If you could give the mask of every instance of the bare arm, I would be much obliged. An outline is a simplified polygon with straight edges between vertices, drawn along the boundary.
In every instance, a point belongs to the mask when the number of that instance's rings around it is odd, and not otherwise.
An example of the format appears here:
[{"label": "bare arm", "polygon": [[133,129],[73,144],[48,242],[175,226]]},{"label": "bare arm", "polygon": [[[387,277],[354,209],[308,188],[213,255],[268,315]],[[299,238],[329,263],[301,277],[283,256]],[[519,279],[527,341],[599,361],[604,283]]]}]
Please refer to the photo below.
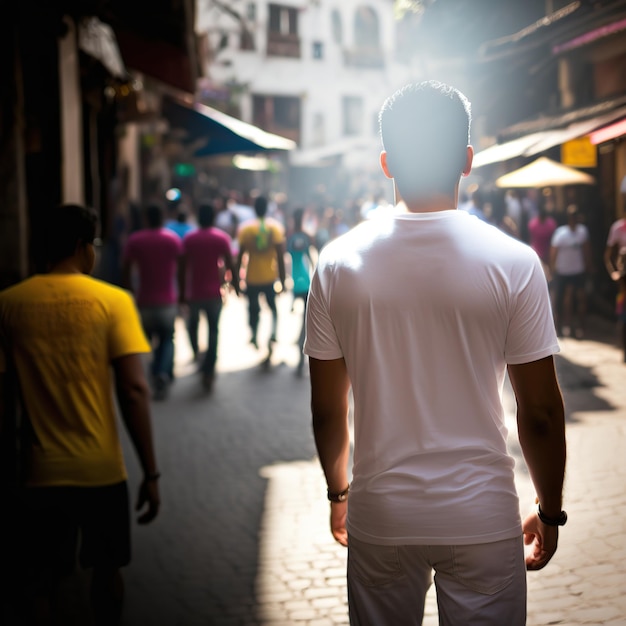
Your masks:
[{"label": "bare arm", "polygon": [[230,251],[227,251],[224,256],[224,265],[227,271],[229,271],[231,275],[231,284],[238,297],[240,294],[240,289],[237,270],[237,266],[236,266]]},{"label": "bare arm", "polygon": [[588,239],[583,243],[583,251],[585,267],[585,271],[588,273],[593,273],[592,254],[591,245]]},{"label": "bare arm", "polygon": [[617,266],[618,251],[619,247],[617,244],[612,246],[606,246],[604,254],[604,260],[607,271],[613,280],[616,281],[620,279],[620,273]]},{"label": "bare arm", "polygon": [[149,388],[145,378],[141,354],[130,354],[115,359],[112,364],[115,376],[116,392],[123,420],[136,452],[145,477],[140,486],[136,508],[139,512],[147,503],[149,509],[138,517],[139,523],[147,523],[153,520],[158,513],[160,502],[157,475],[157,467],[153,441],[149,397]]},{"label": "bare arm", "polygon": [[555,272],[555,268],[556,260],[558,253],[558,248],[554,246],[550,246],[550,270],[553,275]]},{"label": "bare arm", "polygon": [[244,254],[246,253],[246,249],[242,242],[240,242],[240,246],[235,267],[235,274],[232,282],[236,282],[240,289],[241,287],[240,283],[241,279],[241,266],[242,268]]},{"label": "bare arm", "polygon": [[280,283],[281,283],[282,291],[285,291],[286,270],[285,266],[285,262],[286,246],[284,241],[275,245]]},{"label": "bare arm", "polygon": [[[518,365],[509,365],[508,370],[517,403],[517,419],[519,440],[542,511],[550,518],[558,518],[562,505],[562,492],[564,479],[566,455],[565,425],[563,400],[555,372],[554,360],[552,356],[534,362]],[[556,551],[558,538],[558,529],[540,522],[535,512],[523,521],[526,544],[534,543],[534,550],[526,559],[527,569],[540,569],[546,565]]]},{"label": "bare arm", "polygon": [[[310,373],[312,420],[315,442],[321,465],[325,475],[329,491],[335,493],[343,491],[348,485],[347,469],[350,450],[350,441],[348,423],[348,395],[350,383],[344,358],[326,361],[309,358]],[[347,502],[331,503],[331,531],[336,540],[343,545],[347,545],[347,532],[345,526],[347,510]]]}]

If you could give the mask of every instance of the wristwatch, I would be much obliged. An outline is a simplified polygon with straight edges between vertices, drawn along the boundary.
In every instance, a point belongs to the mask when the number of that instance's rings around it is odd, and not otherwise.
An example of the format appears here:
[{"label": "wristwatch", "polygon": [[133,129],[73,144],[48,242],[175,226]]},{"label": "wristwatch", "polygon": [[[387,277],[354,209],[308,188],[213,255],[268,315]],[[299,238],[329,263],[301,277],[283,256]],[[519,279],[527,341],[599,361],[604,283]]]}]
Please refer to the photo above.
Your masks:
[{"label": "wristwatch", "polygon": [[545,524],[551,526],[562,526],[566,524],[567,520],[567,514],[563,509],[557,518],[551,518],[546,516],[543,512],[541,508],[540,504],[538,504],[537,514],[540,520]]},{"label": "wristwatch", "polygon": [[329,490],[327,490],[327,496],[329,501],[339,503],[343,502],[347,500],[350,487],[349,485],[342,491],[337,493],[333,493]]}]

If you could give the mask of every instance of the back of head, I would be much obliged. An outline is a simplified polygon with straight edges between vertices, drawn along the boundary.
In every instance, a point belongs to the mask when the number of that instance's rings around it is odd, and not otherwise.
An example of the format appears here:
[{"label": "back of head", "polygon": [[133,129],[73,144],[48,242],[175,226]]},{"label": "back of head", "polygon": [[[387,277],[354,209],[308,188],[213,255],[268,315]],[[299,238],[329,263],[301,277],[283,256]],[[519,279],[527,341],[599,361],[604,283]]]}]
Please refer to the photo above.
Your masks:
[{"label": "back of head", "polygon": [[97,214],[94,209],[72,204],[65,204],[56,207],[47,213],[42,224],[42,238],[45,261],[50,267],[73,256],[79,243],[88,244],[93,243],[96,235],[98,219]]},{"label": "back of head", "polygon": [[468,99],[457,89],[435,81],[427,81],[408,85],[396,92],[386,100],[379,115],[380,131],[383,146],[387,154],[387,165],[403,198],[407,200],[418,199],[435,195],[452,195],[465,167],[470,136],[471,108]]},{"label": "back of head", "polygon": [[215,216],[215,210],[213,205],[207,202],[201,204],[198,208],[198,221],[199,225],[203,228],[207,228],[213,225]]},{"label": "back of head", "polygon": [[149,228],[158,228],[162,226],[164,222],[164,208],[157,204],[151,204],[147,206],[145,211],[146,223]]},{"label": "back of head", "polygon": [[266,215],[268,207],[268,199],[264,196],[258,196],[254,202],[254,209],[256,214],[260,219]]}]

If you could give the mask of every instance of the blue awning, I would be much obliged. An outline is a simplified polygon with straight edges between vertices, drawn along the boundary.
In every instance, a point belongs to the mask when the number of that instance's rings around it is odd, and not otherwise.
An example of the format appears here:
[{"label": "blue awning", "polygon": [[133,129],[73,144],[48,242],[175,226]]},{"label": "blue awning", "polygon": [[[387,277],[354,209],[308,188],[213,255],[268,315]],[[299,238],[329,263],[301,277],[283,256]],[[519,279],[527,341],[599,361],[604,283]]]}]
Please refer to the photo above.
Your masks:
[{"label": "blue awning", "polygon": [[163,98],[163,115],[169,122],[171,127],[185,130],[189,142],[204,140],[204,145],[196,150],[193,156],[197,157],[233,153],[246,153],[293,150],[297,144],[291,140],[265,131],[253,125],[234,118],[208,106],[198,103],[189,103],[171,98]]}]

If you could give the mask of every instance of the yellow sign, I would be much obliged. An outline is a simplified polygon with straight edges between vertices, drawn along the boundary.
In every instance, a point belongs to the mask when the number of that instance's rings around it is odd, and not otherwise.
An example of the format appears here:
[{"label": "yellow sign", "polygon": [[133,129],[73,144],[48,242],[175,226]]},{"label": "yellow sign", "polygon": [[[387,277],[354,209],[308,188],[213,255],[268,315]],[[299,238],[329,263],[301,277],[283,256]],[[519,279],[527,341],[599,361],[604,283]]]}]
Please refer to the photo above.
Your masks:
[{"label": "yellow sign", "polygon": [[592,168],[597,167],[597,150],[596,146],[592,144],[589,135],[566,142],[561,145],[561,162],[566,165],[573,167]]}]

